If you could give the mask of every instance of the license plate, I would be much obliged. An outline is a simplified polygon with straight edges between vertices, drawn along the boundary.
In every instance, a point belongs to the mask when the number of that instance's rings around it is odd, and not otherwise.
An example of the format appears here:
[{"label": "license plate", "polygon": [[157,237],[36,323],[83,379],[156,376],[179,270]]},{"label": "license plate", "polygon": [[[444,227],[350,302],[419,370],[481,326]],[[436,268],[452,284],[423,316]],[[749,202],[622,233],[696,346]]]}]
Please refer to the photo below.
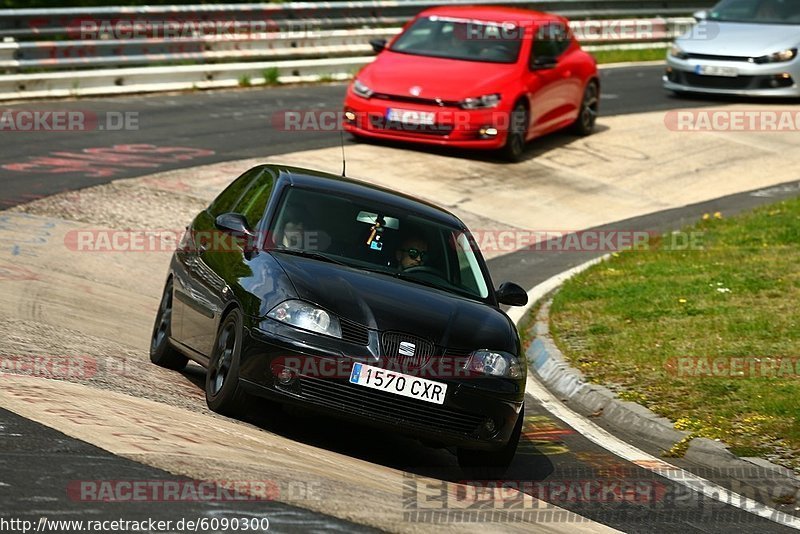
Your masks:
[{"label": "license plate", "polygon": [[418,111],[393,108],[389,108],[387,111],[386,117],[388,121],[397,122],[413,125],[435,125],[435,116],[433,112]]},{"label": "license plate", "polygon": [[349,381],[354,384],[436,404],[444,404],[447,384],[399,373],[360,363],[354,363]]},{"label": "license plate", "polygon": [[738,76],[738,70],[734,67],[726,67],[706,65],[699,65],[695,67],[695,73],[702,75],[717,76],[730,77],[734,77]]}]

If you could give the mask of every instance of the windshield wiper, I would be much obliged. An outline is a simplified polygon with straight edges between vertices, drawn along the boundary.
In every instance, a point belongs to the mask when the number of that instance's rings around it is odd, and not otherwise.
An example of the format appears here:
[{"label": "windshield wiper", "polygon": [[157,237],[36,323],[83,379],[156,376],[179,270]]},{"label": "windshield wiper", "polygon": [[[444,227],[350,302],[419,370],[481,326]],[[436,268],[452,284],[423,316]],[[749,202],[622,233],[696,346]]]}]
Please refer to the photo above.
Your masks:
[{"label": "windshield wiper", "polygon": [[271,250],[292,255],[315,259],[341,265],[348,266],[345,263],[321,253],[301,249],[281,248],[275,248]]}]

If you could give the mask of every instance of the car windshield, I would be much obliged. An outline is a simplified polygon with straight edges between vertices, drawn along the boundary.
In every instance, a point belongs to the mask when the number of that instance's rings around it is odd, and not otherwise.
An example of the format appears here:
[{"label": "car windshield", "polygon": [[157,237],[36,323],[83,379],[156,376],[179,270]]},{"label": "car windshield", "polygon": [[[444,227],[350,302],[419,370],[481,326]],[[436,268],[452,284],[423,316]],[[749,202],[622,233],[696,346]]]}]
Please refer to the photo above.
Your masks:
[{"label": "car windshield", "polygon": [[800,1],[796,0],[724,0],[711,9],[708,19],[723,22],[739,22],[769,24],[800,24]]},{"label": "car windshield", "polygon": [[267,247],[280,252],[343,265],[432,287],[470,298],[485,301],[489,295],[489,283],[484,276],[479,255],[474,249],[469,235],[461,229],[391,206],[356,197],[342,196],[310,189],[291,188],[285,196],[268,232]]},{"label": "car windshield", "polygon": [[524,29],[513,24],[498,24],[432,16],[417,20],[399,36],[390,49],[394,51],[408,54],[493,63],[515,63],[519,54]]}]

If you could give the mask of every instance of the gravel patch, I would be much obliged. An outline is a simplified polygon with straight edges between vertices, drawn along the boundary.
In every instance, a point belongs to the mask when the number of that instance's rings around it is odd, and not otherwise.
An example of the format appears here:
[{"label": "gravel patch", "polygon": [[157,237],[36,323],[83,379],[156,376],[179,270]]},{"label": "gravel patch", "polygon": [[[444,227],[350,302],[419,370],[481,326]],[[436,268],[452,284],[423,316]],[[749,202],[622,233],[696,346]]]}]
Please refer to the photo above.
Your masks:
[{"label": "gravel patch", "polygon": [[76,191],[61,193],[11,208],[7,211],[57,218],[121,230],[136,229],[177,229],[185,227],[195,215],[208,205],[207,201],[184,193],[180,194],[139,185],[121,182],[114,182]]}]

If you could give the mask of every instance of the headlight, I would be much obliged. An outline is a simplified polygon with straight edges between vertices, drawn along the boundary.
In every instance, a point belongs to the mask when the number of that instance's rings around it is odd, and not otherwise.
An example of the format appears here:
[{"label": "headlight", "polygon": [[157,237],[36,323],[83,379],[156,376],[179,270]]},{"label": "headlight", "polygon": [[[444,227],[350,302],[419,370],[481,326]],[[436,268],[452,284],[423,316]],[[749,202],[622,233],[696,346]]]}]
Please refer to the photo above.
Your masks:
[{"label": "headlight", "polygon": [[779,52],[755,58],[754,57],[751,61],[758,64],[769,63],[774,63],[785,62],[790,61],[796,57],[797,53],[797,48],[787,49]]},{"label": "headlight", "polygon": [[476,109],[495,108],[500,102],[501,98],[501,94],[491,94],[473,98],[466,98],[460,101],[459,104],[463,109]]},{"label": "headlight", "polygon": [[689,55],[681,48],[676,44],[671,47],[669,54],[673,57],[680,59],[688,59]]},{"label": "headlight", "polygon": [[303,329],[339,338],[342,337],[339,319],[326,311],[303,301],[297,300],[288,300],[274,307],[266,316],[270,318]]},{"label": "headlight", "polygon": [[353,84],[353,91],[355,94],[364,98],[370,98],[374,92],[370,88],[361,82],[357,78]]},{"label": "headlight", "polygon": [[523,375],[523,370],[517,357],[507,352],[483,349],[473,352],[465,365],[465,369],[483,373],[490,376],[494,376],[510,378],[521,378]]}]

